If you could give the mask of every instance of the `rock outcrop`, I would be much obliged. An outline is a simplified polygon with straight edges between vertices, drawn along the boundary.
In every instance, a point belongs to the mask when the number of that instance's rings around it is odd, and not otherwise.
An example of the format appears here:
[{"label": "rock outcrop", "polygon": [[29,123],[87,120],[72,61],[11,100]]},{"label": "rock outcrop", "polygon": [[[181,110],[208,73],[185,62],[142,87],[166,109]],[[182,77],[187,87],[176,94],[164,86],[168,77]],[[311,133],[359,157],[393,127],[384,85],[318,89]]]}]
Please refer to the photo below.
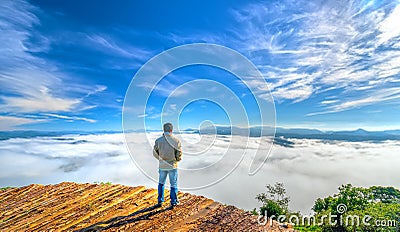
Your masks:
[{"label": "rock outcrop", "polygon": [[226,206],[205,197],[179,192],[180,204],[172,208],[167,203],[160,207],[156,207],[157,199],[157,190],[146,188],[142,186],[134,187],[106,184],[81,184],[65,182],[55,185],[40,185],[34,184],[23,187],[0,190],[0,231],[140,231],[292,231],[292,229],[283,227],[274,222],[272,227],[267,225],[263,226],[257,222],[257,216],[233,206]]}]

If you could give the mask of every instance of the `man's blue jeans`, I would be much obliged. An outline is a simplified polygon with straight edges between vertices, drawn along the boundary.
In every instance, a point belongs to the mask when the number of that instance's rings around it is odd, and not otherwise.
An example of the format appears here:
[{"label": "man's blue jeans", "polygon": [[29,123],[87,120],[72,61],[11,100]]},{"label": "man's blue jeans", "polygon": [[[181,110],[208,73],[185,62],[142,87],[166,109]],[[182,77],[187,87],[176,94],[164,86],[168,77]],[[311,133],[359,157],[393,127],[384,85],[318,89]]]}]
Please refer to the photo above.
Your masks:
[{"label": "man's blue jeans", "polygon": [[178,193],[178,187],[177,183],[178,175],[178,169],[165,170],[159,169],[159,175],[158,194],[158,203],[160,203],[164,202],[164,188],[167,176],[168,175],[169,176],[170,186],[171,186],[170,193],[171,205],[174,205],[178,203],[177,195]]}]

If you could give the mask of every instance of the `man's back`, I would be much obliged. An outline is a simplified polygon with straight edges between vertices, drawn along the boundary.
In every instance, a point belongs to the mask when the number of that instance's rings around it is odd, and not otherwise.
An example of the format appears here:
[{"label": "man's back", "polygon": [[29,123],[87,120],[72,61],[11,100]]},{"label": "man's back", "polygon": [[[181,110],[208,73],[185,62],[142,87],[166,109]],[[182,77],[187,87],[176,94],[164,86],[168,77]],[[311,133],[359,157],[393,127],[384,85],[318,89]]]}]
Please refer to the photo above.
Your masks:
[{"label": "man's back", "polygon": [[177,162],[181,160],[182,153],[181,150],[181,144],[179,140],[171,134],[169,134],[165,133],[165,134],[156,140],[155,143],[153,151],[153,155],[158,159],[159,159],[159,168],[164,169],[178,168],[177,167]]}]

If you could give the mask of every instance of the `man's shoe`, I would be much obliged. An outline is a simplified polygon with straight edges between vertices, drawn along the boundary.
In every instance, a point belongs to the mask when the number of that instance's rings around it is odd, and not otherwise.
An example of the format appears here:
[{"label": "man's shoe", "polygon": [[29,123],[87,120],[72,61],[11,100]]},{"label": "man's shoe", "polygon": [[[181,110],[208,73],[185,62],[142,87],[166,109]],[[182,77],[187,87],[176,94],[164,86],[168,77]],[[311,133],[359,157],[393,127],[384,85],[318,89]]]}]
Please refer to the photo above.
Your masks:
[{"label": "man's shoe", "polygon": [[174,207],[178,205],[180,203],[178,202],[174,202],[176,203],[171,203],[171,206]]},{"label": "man's shoe", "polygon": [[158,207],[162,207],[163,202],[159,202],[154,206]]}]

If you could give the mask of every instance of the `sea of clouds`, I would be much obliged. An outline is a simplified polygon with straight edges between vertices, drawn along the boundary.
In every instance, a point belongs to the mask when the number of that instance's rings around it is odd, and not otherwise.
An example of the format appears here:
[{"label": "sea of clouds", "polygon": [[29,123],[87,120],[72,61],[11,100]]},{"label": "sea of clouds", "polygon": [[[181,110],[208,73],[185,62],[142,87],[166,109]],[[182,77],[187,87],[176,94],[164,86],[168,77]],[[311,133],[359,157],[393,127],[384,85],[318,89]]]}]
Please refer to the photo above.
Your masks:
[{"label": "sea of clouds", "polygon": [[[180,163],[179,180],[180,186],[187,191],[248,210],[259,207],[259,203],[255,200],[255,196],[265,190],[265,185],[283,181],[291,200],[289,207],[293,210],[309,213],[316,198],[332,195],[341,184],[350,183],[354,185],[367,187],[373,185],[393,186],[400,189],[400,141],[364,142],[330,141],[306,139],[287,139],[294,144],[290,146],[274,145],[268,158],[261,169],[253,176],[248,175],[249,166],[253,159],[256,149],[264,149],[267,155],[269,146],[259,146],[259,139],[239,136],[180,134],[183,146],[183,159]],[[54,137],[14,138],[0,141],[0,186],[24,186],[32,183],[51,184],[67,181],[84,183],[109,182],[134,186],[141,185],[156,188],[157,170],[158,164],[151,152],[152,143],[161,134],[157,132],[150,133],[132,133],[128,135],[129,153],[122,134],[65,135]],[[256,162],[260,163],[264,160],[257,157]]]}]

